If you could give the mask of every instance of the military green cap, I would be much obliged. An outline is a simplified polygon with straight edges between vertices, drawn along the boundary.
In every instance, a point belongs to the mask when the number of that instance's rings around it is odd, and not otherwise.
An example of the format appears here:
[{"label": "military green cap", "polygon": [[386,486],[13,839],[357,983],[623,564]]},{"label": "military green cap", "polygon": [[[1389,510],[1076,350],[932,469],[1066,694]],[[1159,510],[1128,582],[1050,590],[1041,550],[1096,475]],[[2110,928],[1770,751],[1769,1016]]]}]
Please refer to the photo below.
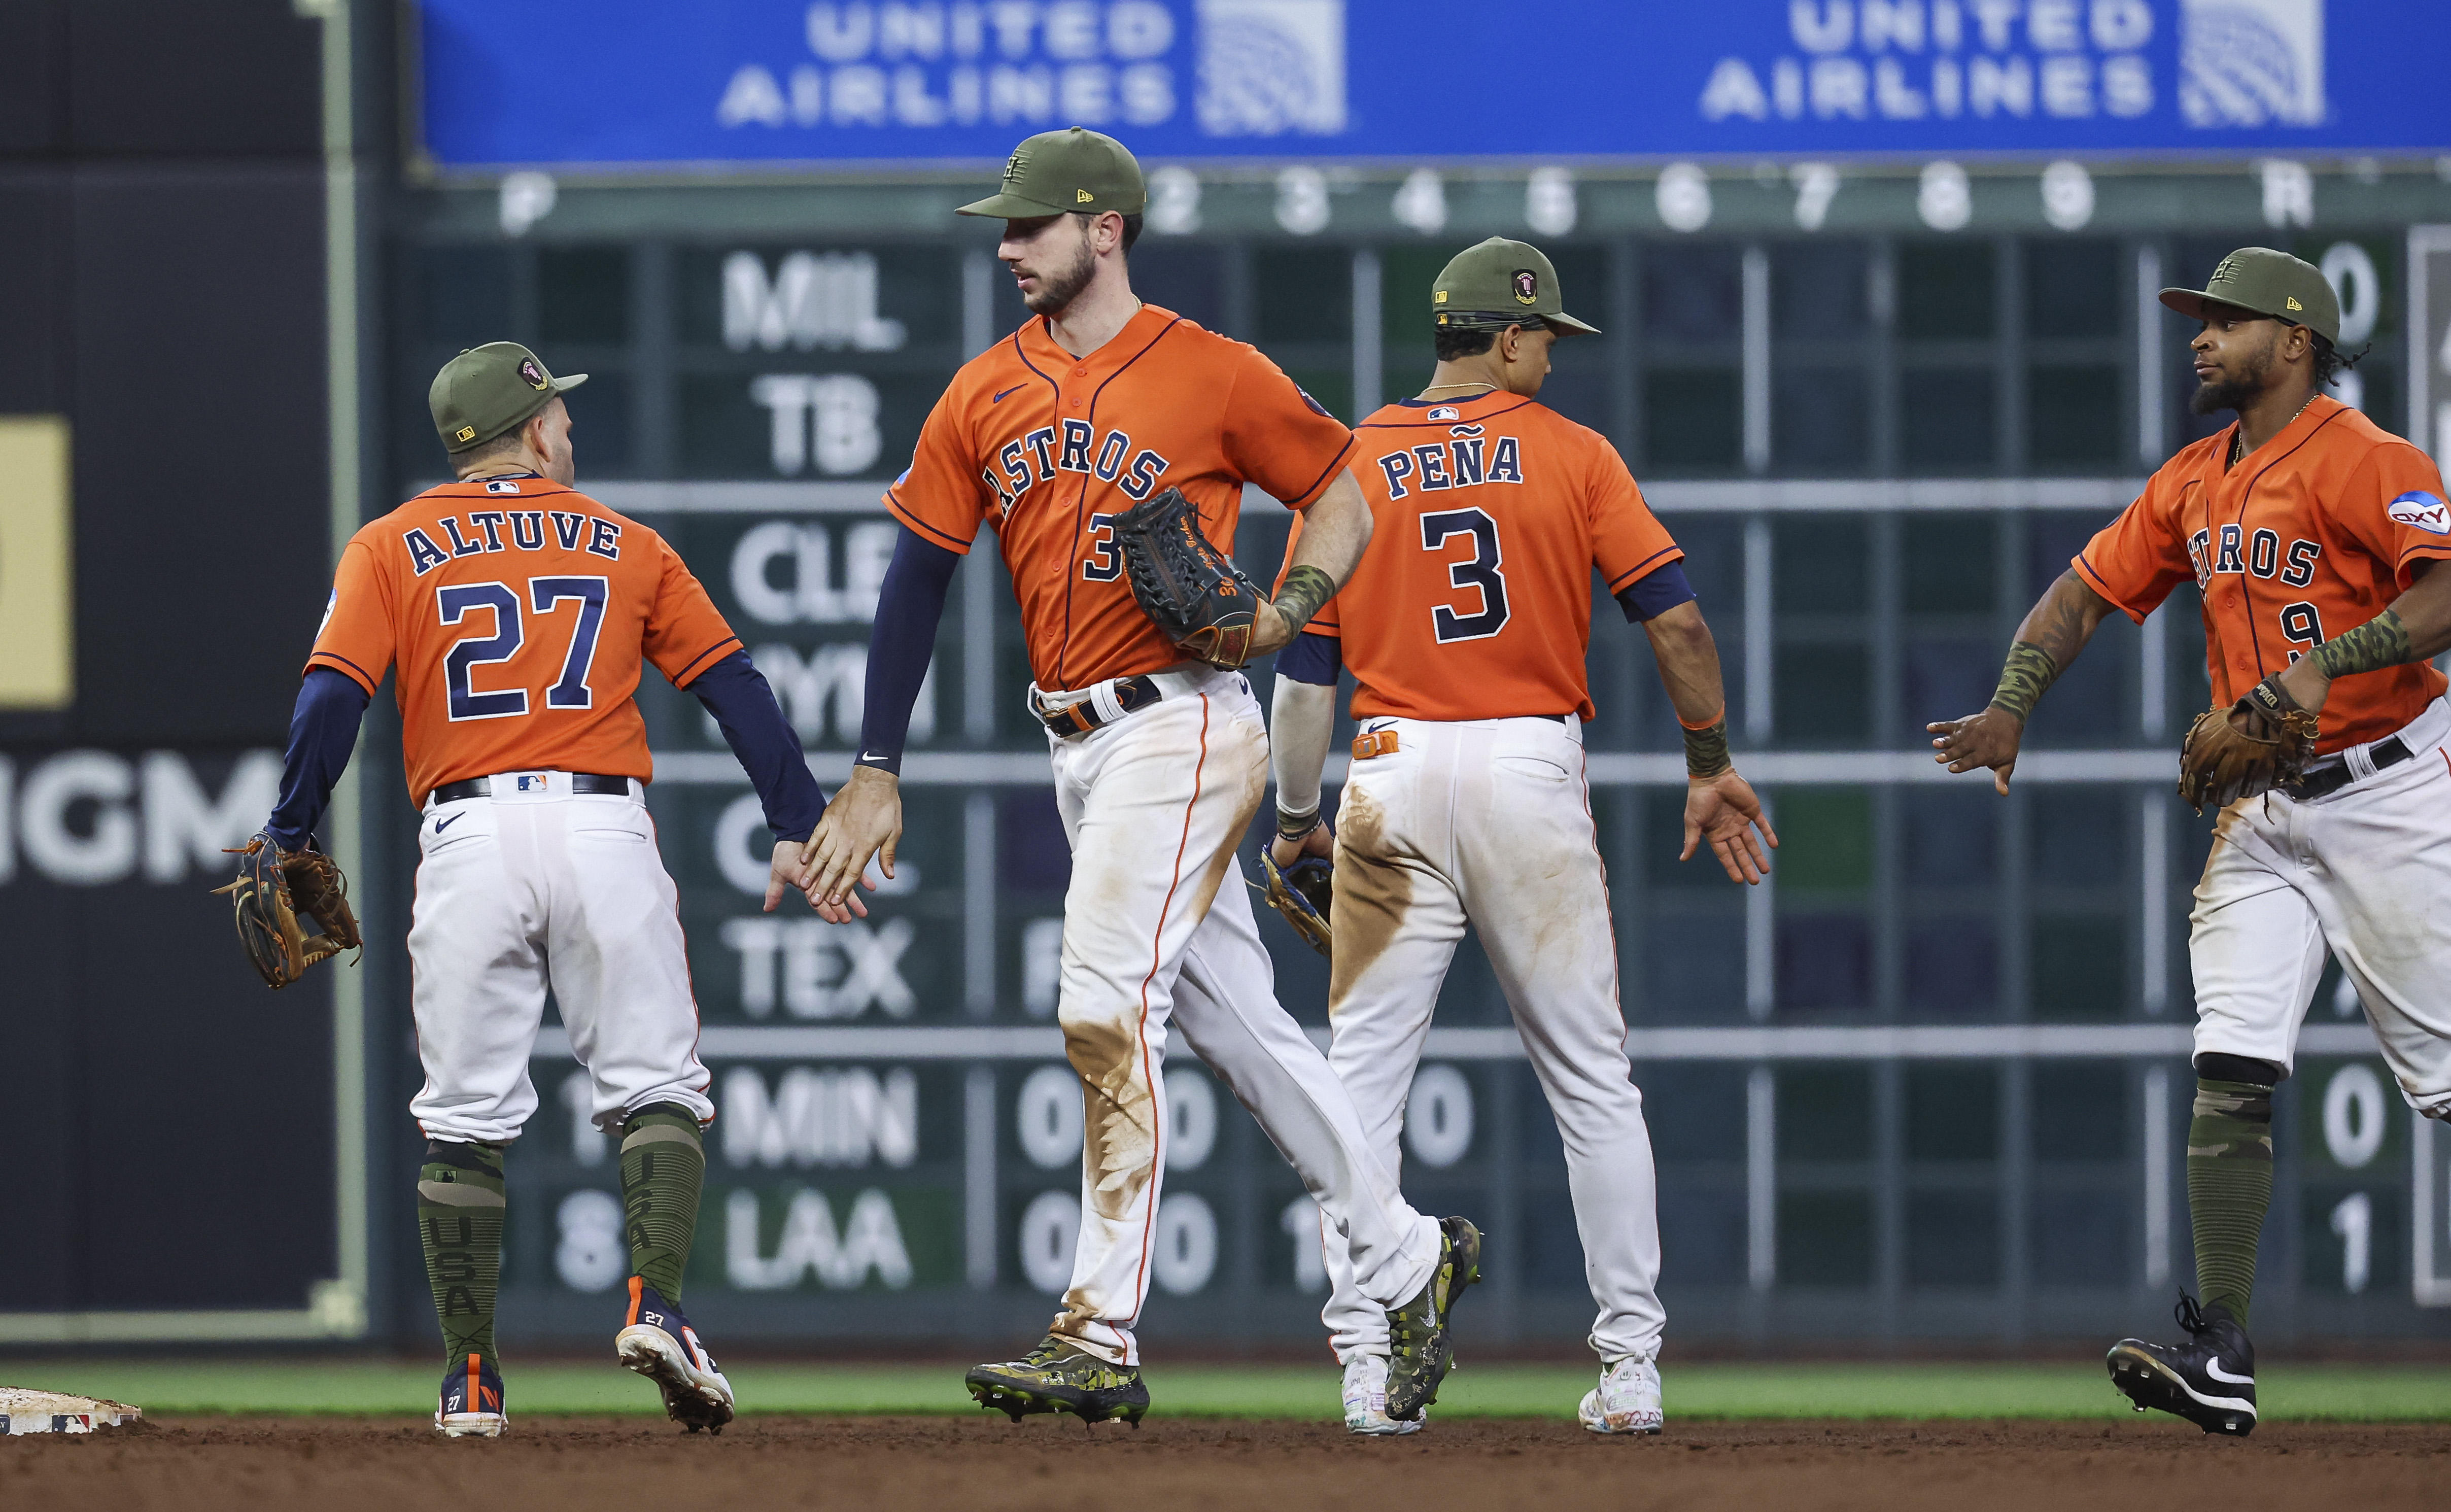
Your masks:
[{"label": "military green cap", "polygon": [[959,207],[958,214],[1010,219],[1029,219],[1065,212],[1140,214],[1147,205],[1147,183],[1133,155],[1115,138],[1078,127],[1036,134],[1023,141],[1008,159],[999,193]]},{"label": "military green cap", "polygon": [[2339,306],[2336,293],[2318,267],[2285,252],[2251,245],[2232,252],[2221,261],[2204,289],[2166,288],[2160,292],[2161,304],[2184,315],[2202,320],[2206,304],[2225,304],[2307,327],[2334,344],[2339,339]]},{"label": "military green cap", "polygon": [[1440,273],[1432,290],[1434,323],[1441,327],[1500,329],[1507,325],[1544,322],[1563,332],[1599,333],[1597,328],[1563,312],[1559,279],[1549,258],[1528,244],[1493,236],[1457,255]]},{"label": "military green cap", "polygon": [[462,351],[443,366],[429,388],[429,408],[436,427],[447,450],[457,455],[511,431],[543,408],[554,397],[587,382],[587,374],[555,378],[527,347],[512,342],[497,342]]}]

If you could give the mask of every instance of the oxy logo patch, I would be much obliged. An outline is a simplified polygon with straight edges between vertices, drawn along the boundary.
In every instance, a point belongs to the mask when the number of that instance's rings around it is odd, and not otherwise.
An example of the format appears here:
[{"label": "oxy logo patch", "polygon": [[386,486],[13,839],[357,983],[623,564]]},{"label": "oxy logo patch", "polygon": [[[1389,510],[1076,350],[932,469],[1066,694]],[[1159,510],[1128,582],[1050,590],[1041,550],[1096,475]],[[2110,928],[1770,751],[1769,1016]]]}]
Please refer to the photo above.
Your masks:
[{"label": "oxy logo patch", "polygon": [[2443,499],[2428,491],[2414,490],[2403,493],[2391,501],[2387,510],[2390,519],[2400,523],[2439,535],[2451,534],[2451,509]]}]

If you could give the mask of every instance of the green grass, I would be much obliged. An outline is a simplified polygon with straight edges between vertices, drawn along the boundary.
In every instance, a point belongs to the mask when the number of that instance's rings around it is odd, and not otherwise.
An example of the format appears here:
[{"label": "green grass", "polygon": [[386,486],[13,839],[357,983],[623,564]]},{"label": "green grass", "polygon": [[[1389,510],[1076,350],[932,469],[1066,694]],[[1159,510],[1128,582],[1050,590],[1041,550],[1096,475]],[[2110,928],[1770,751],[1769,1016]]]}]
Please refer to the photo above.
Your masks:
[{"label": "green grass", "polygon": [[[2097,1363],[2032,1364],[1701,1364],[1669,1366],[1664,1383],[1672,1419],[1873,1418],[2114,1418],[2127,1411]],[[128,1401],[153,1413],[324,1413],[384,1415],[428,1413],[440,1369],[388,1360],[354,1362],[72,1360],[0,1361],[0,1382]],[[746,1411],[841,1414],[972,1412],[954,1365],[747,1364],[730,1371]],[[2347,1365],[2284,1365],[2266,1370],[2262,1401],[2266,1420],[2451,1421],[2451,1367]],[[1324,1362],[1319,1367],[1155,1365],[1147,1372],[1159,1414],[1333,1420],[1338,1414],[1338,1373]],[[1446,1382],[1437,1412],[1443,1416],[1569,1416],[1596,1373],[1568,1365],[1465,1365]],[[658,1401],[649,1384],[610,1365],[520,1364],[515,1357],[507,1378],[514,1410],[522,1414],[656,1412]]]}]

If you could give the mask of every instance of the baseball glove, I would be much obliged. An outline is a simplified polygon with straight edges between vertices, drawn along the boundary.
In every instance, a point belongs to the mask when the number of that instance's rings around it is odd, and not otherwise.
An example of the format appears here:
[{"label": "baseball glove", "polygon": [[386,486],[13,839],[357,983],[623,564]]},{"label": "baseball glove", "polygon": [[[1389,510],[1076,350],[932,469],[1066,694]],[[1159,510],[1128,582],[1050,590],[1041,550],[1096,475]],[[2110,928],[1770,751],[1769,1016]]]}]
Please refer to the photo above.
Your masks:
[{"label": "baseball glove", "polygon": [[[238,877],[213,893],[232,895],[237,931],[252,965],[275,991],[299,979],[307,969],[342,952],[361,948],[363,938],[346,896],[347,879],[331,858],[314,850],[284,854],[266,833],[259,832],[244,848],[228,853],[241,855]],[[306,935],[301,914],[318,926],[319,933]]]},{"label": "baseball glove", "polygon": [[1268,885],[1264,891],[1264,901],[1279,913],[1302,938],[1324,957],[1331,954],[1332,938],[1329,919],[1333,894],[1333,867],[1327,859],[1314,855],[1299,856],[1291,866],[1282,869],[1274,862],[1270,847],[1263,845],[1260,857]]},{"label": "baseball glove", "polygon": [[1177,488],[1169,487],[1113,519],[1112,530],[1123,556],[1131,592],[1144,613],[1173,644],[1190,658],[1227,671],[1241,667],[1248,658],[1255,617],[1267,599],[1204,533],[1195,508]]},{"label": "baseball glove", "polygon": [[2218,812],[2235,800],[2286,787],[2300,776],[2314,754],[2319,731],[2319,718],[2282,689],[2277,677],[2268,677],[2229,707],[2210,709],[2194,721],[2183,744],[2178,795],[2201,815],[2208,804]]}]

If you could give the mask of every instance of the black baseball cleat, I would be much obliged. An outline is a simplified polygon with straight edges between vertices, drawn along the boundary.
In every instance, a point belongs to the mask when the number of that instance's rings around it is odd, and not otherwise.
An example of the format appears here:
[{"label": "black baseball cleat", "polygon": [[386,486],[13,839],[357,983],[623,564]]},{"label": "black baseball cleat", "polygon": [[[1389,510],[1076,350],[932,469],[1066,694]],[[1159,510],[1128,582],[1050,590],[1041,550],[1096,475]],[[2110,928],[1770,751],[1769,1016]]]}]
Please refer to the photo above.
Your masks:
[{"label": "black baseball cleat", "polygon": [[1407,1303],[1387,1310],[1391,1358],[1386,1386],[1386,1417],[1399,1422],[1418,1421],[1426,1406],[1435,1404],[1439,1387],[1453,1364],[1452,1318],[1454,1306],[1468,1286],[1480,1279],[1481,1236],[1470,1222],[1458,1216],[1441,1221],[1441,1246],[1439,1260],[1422,1290]]},{"label": "black baseball cleat", "polygon": [[2195,1299],[2183,1292],[2174,1312],[2177,1323],[2191,1337],[2182,1345],[2156,1345],[2129,1337],[2109,1349],[2106,1362],[2114,1384],[2141,1412],[2150,1408],[2170,1412],[2198,1424],[2206,1433],[2244,1437],[2253,1432],[2257,1420],[2252,1345],[2226,1306],[2200,1307]]},{"label": "black baseball cleat", "polygon": [[981,1406],[1004,1411],[1015,1422],[1029,1414],[1070,1412],[1088,1424],[1119,1417],[1135,1428],[1149,1406],[1149,1394],[1137,1367],[1113,1365],[1050,1333],[1024,1360],[977,1365],[966,1373],[965,1386]]}]

